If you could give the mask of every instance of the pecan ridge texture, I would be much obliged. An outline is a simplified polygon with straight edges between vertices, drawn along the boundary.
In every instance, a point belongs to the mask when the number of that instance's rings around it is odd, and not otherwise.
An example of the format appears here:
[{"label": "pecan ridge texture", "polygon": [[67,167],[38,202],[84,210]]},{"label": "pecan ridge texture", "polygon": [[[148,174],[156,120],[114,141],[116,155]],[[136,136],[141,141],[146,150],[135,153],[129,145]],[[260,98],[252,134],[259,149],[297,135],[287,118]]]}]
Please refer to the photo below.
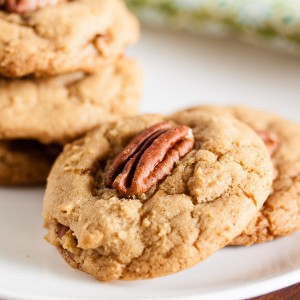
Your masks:
[{"label": "pecan ridge texture", "polygon": [[170,174],[175,165],[175,163],[192,150],[194,143],[194,139],[191,128],[184,126],[175,127],[167,122],[162,122],[154,125],[148,128],[132,139],[129,143],[117,156],[105,174],[105,186],[117,189],[121,194],[129,196],[135,195],[139,195],[147,191]]}]

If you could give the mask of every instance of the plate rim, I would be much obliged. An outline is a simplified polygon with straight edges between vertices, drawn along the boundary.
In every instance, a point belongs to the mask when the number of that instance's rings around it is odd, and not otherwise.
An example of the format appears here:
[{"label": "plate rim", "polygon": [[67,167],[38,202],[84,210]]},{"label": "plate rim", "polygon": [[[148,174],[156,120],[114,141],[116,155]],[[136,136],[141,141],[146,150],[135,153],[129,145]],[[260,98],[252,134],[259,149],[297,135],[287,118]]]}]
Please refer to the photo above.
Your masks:
[{"label": "plate rim", "polygon": [[[199,297],[205,297],[206,300],[215,300],[219,299],[226,300],[241,300],[246,298],[260,296],[275,291],[274,287],[276,284],[276,291],[281,289],[298,283],[300,276],[300,268],[297,269],[277,274],[254,280],[248,281],[245,283],[239,283],[232,285],[221,285],[217,291],[214,291],[191,294],[176,296],[163,296],[159,298],[163,300],[178,299],[186,299],[193,300],[199,299]],[[25,294],[16,292],[1,290],[0,286],[0,298],[9,300],[11,299],[34,300],[90,300],[103,299],[116,300],[127,299],[129,298],[111,297],[107,298],[91,297],[87,298],[77,297],[51,297],[32,294]],[[130,298],[134,300],[136,299],[157,300],[157,297],[149,297],[141,298],[137,296]]]}]

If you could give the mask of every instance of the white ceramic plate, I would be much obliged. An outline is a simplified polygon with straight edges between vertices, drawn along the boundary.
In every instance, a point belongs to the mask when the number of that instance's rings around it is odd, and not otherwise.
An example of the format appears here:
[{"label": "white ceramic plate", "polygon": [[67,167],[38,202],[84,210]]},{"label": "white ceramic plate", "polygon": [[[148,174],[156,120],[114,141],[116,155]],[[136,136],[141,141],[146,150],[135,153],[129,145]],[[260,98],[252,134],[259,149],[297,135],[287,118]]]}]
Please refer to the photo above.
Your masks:
[{"label": "white ceramic plate", "polygon": [[[41,210],[43,193],[43,188],[18,189],[0,188],[0,299],[76,299],[176,299],[180,298],[199,299],[243,299],[278,289],[300,281],[300,233],[272,242],[247,248],[243,247],[223,249],[204,262],[195,267],[177,274],[162,278],[144,281],[103,283],[97,282],[90,276],[70,268],[62,259],[53,247],[49,246],[43,239],[45,232],[42,228]],[[142,106],[143,112],[171,112],[178,108],[205,102],[246,104],[262,107],[279,112],[286,116],[299,121],[300,97],[299,81],[300,75],[300,60],[298,59],[236,43],[212,40],[195,37],[150,31],[145,31],[141,43],[129,52],[140,59],[145,71],[145,88]]]}]

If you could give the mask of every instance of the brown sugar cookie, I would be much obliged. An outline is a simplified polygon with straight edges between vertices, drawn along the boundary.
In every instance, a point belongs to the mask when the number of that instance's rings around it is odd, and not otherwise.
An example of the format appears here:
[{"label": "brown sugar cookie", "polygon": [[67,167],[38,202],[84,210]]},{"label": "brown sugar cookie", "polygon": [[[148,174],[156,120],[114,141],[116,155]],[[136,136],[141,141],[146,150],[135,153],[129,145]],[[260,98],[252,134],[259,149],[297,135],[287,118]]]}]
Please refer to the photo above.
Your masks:
[{"label": "brown sugar cookie", "polygon": [[64,144],[82,135],[103,122],[116,119],[121,116],[126,116],[135,114],[138,108],[141,90],[141,69],[135,60],[124,57],[113,63],[99,68],[97,72],[89,75],[81,72],[72,73],[55,77],[36,79],[28,78],[11,80],[0,78],[0,139],[33,139],[45,144],[52,143]]},{"label": "brown sugar cookie", "polygon": [[44,145],[32,140],[2,140],[0,143],[0,185],[22,185],[41,184],[45,182],[54,161],[62,149],[62,147],[58,145]]},{"label": "brown sugar cookie", "polygon": [[232,244],[237,245],[250,245],[254,243],[260,243],[284,236],[288,235],[300,229],[300,125],[289,121],[269,112],[247,107],[200,106],[189,110],[206,111],[212,113],[218,113],[224,115],[231,115],[244,122],[255,130],[264,141],[269,149],[274,168],[274,180],[271,193],[261,210],[245,229],[242,234],[233,240]]},{"label": "brown sugar cookie", "polygon": [[87,72],[95,72],[104,64],[122,54],[126,46],[136,42],[139,36],[139,26],[137,20],[128,10],[122,0],[75,0],[71,1],[56,1],[57,5],[48,5],[31,12],[23,14],[12,13],[4,10],[0,10],[0,75],[7,77],[21,77],[32,74],[37,76],[56,75],[64,73],[80,71]]},{"label": "brown sugar cookie", "polygon": [[56,161],[48,179],[43,208],[44,223],[48,231],[47,240],[56,247],[70,265],[92,275],[99,280],[128,280],[152,278],[178,272],[192,266],[206,258],[232,241],[235,236],[239,235],[261,207],[270,191],[273,176],[271,160],[263,142],[250,128],[234,118],[207,113],[193,112],[178,114],[172,117],[157,115],[147,115],[124,118],[117,121],[104,124],[81,139],[67,145]]}]

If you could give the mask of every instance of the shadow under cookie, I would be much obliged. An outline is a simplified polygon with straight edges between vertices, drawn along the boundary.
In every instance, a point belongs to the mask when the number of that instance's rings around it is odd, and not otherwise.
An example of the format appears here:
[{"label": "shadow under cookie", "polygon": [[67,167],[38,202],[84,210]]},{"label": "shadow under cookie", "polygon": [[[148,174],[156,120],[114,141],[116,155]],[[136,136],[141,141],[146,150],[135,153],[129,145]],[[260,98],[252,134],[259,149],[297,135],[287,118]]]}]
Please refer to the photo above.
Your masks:
[{"label": "shadow under cookie", "polygon": [[0,140],[0,185],[23,185],[44,184],[54,161],[62,149],[62,146],[54,144],[49,145],[45,145],[33,140]]}]

